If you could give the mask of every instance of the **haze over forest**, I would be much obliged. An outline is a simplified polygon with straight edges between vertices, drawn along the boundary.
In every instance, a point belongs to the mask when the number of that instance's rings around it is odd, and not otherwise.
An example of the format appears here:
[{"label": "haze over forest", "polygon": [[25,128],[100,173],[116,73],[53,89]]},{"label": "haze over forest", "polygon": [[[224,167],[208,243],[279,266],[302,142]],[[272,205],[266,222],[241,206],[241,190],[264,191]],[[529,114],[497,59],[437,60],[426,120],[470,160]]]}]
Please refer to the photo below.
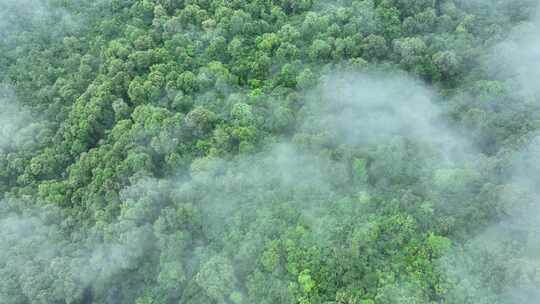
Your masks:
[{"label": "haze over forest", "polygon": [[538,0],[259,0],[0,0],[0,304],[455,304],[537,304],[540,298],[540,6]]}]

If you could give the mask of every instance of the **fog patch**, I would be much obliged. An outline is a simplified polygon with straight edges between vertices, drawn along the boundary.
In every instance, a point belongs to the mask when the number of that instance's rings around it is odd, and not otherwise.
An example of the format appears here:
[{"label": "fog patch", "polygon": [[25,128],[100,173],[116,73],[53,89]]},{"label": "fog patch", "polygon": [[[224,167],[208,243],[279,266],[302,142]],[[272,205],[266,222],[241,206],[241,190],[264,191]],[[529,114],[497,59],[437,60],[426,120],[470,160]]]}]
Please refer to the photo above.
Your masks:
[{"label": "fog patch", "polygon": [[[540,137],[534,139],[521,151],[511,156],[509,178],[506,183],[495,188],[492,194],[496,202],[495,207],[499,216],[499,221],[455,248],[451,254],[441,259],[441,265],[445,270],[450,281],[456,283],[456,288],[450,292],[448,299],[454,301],[481,301],[481,303],[490,303],[495,300],[499,303],[535,303],[540,295],[538,288],[540,281],[540,163]],[[492,269],[493,273],[486,273],[484,269]]]},{"label": "fog patch", "polygon": [[0,3],[0,42],[10,48],[16,47],[19,40],[29,37],[28,35],[38,34],[40,38],[46,37],[49,39],[56,39],[62,37],[67,33],[76,33],[81,27],[81,23],[77,20],[76,16],[72,16],[68,11],[60,7],[58,3],[46,0],[2,0]]},{"label": "fog patch", "polygon": [[533,9],[534,15],[531,21],[523,22],[514,28],[507,39],[496,45],[493,49],[491,54],[488,58],[486,65],[489,74],[497,79],[505,81],[510,84],[513,92],[520,98],[524,98],[529,101],[532,98],[536,99],[540,97],[540,88],[536,81],[540,75],[540,17],[537,8]]},{"label": "fog patch", "polygon": [[305,134],[311,135],[310,139],[327,146],[336,146],[344,144],[360,148],[376,145],[387,144],[400,138],[421,144],[430,149],[434,149],[442,160],[452,162],[460,162],[467,158],[474,152],[468,143],[457,135],[451,126],[442,117],[442,109],[438,104],[440,97],[427,85],[403,72],[397,71],[392,73],[388,72],[353,73],[331,73],[322,77],[320,86],[306,95],[307,103],[302,113],[300,130]]},{"label": "fog patch", "polygon": [[17,141],[16,134],[31,123],[31,117],[29,113],[21,108],[17,102],[17,99],[13,90],[7,86],[0,84],[0,152],[12,148],[17,145]]},{"label": "fog patch", "polygon": [[[153,242],[152,227],[148,223],[126,227],[126,222],[121,220],[100,230],[98,225],[82,235],[78,228],[68,233],[72,218],[64,211],[50,204],[41,206],[34,205],[38,202],[29,202],[2,200],[0,204],[0,246],[0,271],[5,279],[0,286],[0,300],[4,303],[25,303],[27,299],[37,300],[40,304],[60,301],[73,302],[103,301],[107,303],[133,302],[133,295],[126,294],[126,288],[122,286],[131,280],[120,281],[122,276],[127,275],[137,278],[136,272],[139,267],[144,267],[145,261],[140,260],[149,254]],[[22,204],[31,204],[35,207],[28,206],[21,208]],[[16,210],[25,209],[23,213]]]}]

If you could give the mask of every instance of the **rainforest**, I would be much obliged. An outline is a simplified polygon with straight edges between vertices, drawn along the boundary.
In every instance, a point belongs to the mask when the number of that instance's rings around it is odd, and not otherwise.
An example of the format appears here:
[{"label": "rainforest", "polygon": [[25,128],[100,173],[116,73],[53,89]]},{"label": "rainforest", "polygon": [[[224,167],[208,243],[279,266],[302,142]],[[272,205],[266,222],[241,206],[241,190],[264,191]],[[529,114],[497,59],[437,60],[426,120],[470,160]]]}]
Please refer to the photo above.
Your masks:
[{"label": "rainforest", "polygon": [[536,0],[0,0],[0,304],[533,304],[540,300],[540,6]]}]

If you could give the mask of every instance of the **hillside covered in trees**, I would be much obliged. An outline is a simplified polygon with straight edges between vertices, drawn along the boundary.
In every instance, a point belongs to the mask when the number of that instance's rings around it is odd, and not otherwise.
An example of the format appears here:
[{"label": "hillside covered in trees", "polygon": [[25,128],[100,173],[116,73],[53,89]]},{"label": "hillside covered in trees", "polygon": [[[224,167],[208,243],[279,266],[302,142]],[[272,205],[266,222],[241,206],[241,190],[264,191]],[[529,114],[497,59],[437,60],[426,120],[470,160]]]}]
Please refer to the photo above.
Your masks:
[{"label": "hillside covered in trees", "polygon": [[0,304],[315,304],[536,303],[540,297],[540,22],[534,0],[0,0]]}]

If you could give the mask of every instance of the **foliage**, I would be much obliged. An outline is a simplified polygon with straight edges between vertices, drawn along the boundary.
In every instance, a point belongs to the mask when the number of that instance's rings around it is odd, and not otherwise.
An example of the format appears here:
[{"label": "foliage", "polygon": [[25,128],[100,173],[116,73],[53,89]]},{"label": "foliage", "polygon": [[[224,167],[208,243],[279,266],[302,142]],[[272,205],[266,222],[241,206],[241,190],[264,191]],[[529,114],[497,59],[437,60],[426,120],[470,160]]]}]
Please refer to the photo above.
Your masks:
[{"label": "foliage", "polygon": [[[505,50],[519,48],[520,42],[512,33],[528,32],[537,5],[533,0],[483,2],[450,0],[335,0],[105,0],[99,1],[9,0],[0,2],[0,294],[0,303],[122,303],[155,304],[337,303],[344,304],[413,303],[517,303],[540,283],[538,252],[540,242],[534,236],[538,194],[536,136],[540,127],[539,91],[522,75],[531,69],[505,57]],[[515,180],[516,170],[530,175]]]}]

